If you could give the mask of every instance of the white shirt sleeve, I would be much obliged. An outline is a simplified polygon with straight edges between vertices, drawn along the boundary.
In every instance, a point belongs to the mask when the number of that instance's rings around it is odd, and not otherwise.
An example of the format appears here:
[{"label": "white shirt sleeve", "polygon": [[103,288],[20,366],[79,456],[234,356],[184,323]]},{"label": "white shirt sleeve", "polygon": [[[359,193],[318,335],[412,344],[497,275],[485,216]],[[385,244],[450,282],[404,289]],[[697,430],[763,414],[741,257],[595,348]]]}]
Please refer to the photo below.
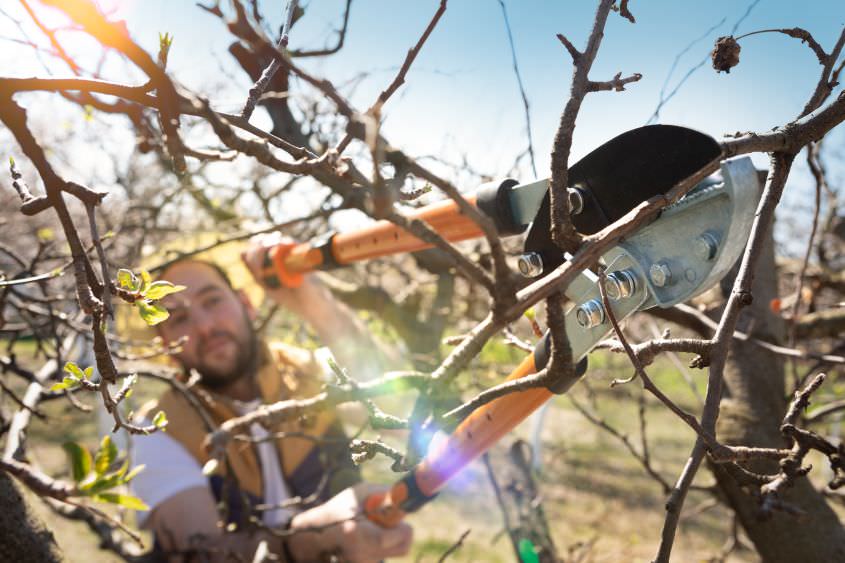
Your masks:
[{"label": "white shirt sleeve", "polygon": [[[142,465],[146,467],[130,482],[130,487],[134,494],[148,505],[151,511],[158,505],[177,493],[196,487],[208,487],[207,481],[200,465],[182,445],[164,432],[160,431],[146,436],[138,435],[133,438],[133,466]],[[150,512],[137,512],[138,525],[142,526]]]}]

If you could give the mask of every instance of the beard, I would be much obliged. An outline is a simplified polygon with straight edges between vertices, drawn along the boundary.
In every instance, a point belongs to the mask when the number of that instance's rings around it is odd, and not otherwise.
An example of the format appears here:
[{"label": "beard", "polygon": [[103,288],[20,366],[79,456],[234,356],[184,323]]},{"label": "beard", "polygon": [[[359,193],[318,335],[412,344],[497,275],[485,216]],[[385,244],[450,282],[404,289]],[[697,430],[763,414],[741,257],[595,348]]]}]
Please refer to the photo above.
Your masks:
[{"label": "beard", "polygon": [[194,368],[201,377],[201,384],[205,387],[212,390],[219,390],[226,387],[241,378],[251,376],[257,370],[258,354],[258,339],[245,313],[241,333],[244,337],[240,338],[230,332],[221,330],[212,333],[209,338],[225,338],[234,344],[236,352],[234,363],[229,367],[207,363],[203,360],[208,356],[205,352],[206,340],[198,342],[198,349],[200,361]]}]

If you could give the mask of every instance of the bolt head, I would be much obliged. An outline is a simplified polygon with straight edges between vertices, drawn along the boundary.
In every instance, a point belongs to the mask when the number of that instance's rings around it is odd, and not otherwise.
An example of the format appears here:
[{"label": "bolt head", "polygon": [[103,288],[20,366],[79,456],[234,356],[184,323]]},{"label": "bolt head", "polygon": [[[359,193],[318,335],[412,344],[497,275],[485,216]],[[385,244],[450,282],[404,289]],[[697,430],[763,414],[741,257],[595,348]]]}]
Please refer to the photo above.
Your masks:
[{"label": "bolt head", "polygon": [[711,261],[715,256],[718,249],[718,241],[715,235],[709,232],[705,232],[695,239],[693,246],[694,253],[697,258],[704,261]]},{"label": "bolt head", "polygon": [[650,268],[649,273],[650,278],[656,287],[663,287],[669,284],[671,280],[671,271],[666,263],[661,262],[652,265]]}]

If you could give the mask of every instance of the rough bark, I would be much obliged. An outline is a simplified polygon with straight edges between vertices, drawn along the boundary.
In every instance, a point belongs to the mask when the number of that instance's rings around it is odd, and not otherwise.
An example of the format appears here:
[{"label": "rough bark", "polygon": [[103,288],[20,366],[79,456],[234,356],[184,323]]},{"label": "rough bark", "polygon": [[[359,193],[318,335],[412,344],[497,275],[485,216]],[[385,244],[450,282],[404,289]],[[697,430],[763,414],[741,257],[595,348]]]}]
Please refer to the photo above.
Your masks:
[{"label": "rough bark", "polygon": [[0,472],[0,520],[0,561],[23,563],[46,563],[63,561],[63,557],[53,535],[33,512],[19,489],[19,485],[5,473]]},{"label": "rough bark", "polygon": [[[806,514],[799,517],[780,512],[762,519],[757,498],[738,484],[722,467],[710,464],[721,492],[736,514],[745,532],[753,543],[764,562],[824,562],[845,561],[845,530],[834,512],[805,476],[783,495],[785,501],[801,509]],[[787,407],[784,360],[753,344],[734,340],[725,372],[725,391],[717,430],[720,441],[729,444],[768,447],[782,447],[786,444],[779,429]],[[746,308],[740,321],[739,330],[753,333],[756,338],[774,342],[782,341],[784,334],[783,322],[770,311],[769,303],[776,295],[777,282],[771,234],[754,279],[752,305]],[[772,462],[761,462],[747,466],[753,471],[772,473],[777,472],[777,465]]]}]

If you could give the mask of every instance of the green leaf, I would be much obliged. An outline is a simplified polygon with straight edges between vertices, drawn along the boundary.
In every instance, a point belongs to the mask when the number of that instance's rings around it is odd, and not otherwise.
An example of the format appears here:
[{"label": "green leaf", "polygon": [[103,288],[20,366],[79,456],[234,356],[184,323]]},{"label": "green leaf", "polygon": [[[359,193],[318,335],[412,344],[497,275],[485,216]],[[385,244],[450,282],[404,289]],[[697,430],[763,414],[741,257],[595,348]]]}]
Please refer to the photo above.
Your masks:
[{"label": "green leaf", "polygon": [[53,230],[49,228],[45,227],[37,230],[36,235],[39,241],[44,242],[49,242],[55,239],[55,235]]},{"label": "green leaf", "polygon": [[529,320],[533,321],[535,318],[536,313],[535,312],[534,308],[533,307],[528,309],[523,313],[525,317]]},{"label": "green leaf", "polygon": [[72,474],[74,480],[77,484],[84,479],[91,471],[91,467],[92,463],[91,456],[87,449],[74,442],[67,442],[63,444],[63,448],[69,456],[69,460],[71,464]]},{"label": "green leaf", "polygon": [[152,282],[152,279],[149,273],[145,270],[141,270],[140,274],[141,278],[141,284],[138,290],[141,295],[145,295],[149,287]]},{"label": "green leaf", "polygon": [[132,291],[136,291],[138,288],[138,281],[136,277],[130,270],[126,269],[119,269],[117,273],[117,280],[120,287]]},{"label": "green leaf", "polygon": [[94,484],[98,482],[99,478],[93,471],[88,476],[77,484],[77,488],[79,489],[81,495],[89,495],[88,489],[91,489]]},{"label": "green leaf", "polygon": [[103,437],[100,447],[96,453],[95,458],[95,471],[97,475],[104,475],[105,473],[117,457],[118,453],[117,447],[112,441],[109,435]]},{"label": "green leaf", "polygon": [[91,474],[88,478],[78,485],[79,490],[84,494],[90,496],[115,487],[123,483],[121,476],[120,476],[115,473],[111,473],[105,476],[101,476],[96,474]]},{"label": "green leaf", "polygon": [[175,285],[170,282],[161,280],[163,281],[159,281],[153,282],[145,294],[146,299],[151,300],[158,300],[163,298],[168,295],[182,291],[187,288],[186,286],[180,285]]},{"label": "green leaf", "polygon": [[59,391],[67,389],[72,388],[78,385],[80,380],[72,376],[65,376],[62,382],[56,383],[50,387],[50,391]]},{"label": "green leaf", "polygon": [[115,493],[101,493],[93,496],[93,500],[115,504],[134,510],[138,510],[145,511],[150,509],[141,499],[130,495]]},{"label": "green leaf", "polygon": [[162,322],[169,317],[168,311],[162,306],[156,303],[152,303],[142,300],[136,302],[141,317],[149,326],[153,326]]},{"label": "green leaf", "polygon": [[174,37],[170,35],[168,31],[163,34],[159,31],[159,40],[161,49],[168,49],[171,45]]},{"label": "green leaf", "polygon": [[113,473],[120,478],[122,484],[125,482],[125,477],[124,477],[127,472],[129,468],[129,458],[125,457],[123,462],[119,468]]},{"label": "green leaf", "polygon": [[145,465],[141,464],[133,468],[123,479],[123,483],[128,483],[138,474],[145,469]]},{"label": "green leaf", "polygon": [[90,379],[93,375],[94,367],[90,366],[84,369],[84,375],[86,379]]},{"label": "green leaf", "polygon": [[10,155],[9,159],[10,167],[14,167],[15,166],[15,162],[14,157],[11,157]]},{"label": "green leaf", "polygon": [[158,411],[154,417],[152,422],[155,426],[161,430],[165,429],[168,423],[166,415],[164,411]]},{"label": "green leaf", "polygon": [[85,374],[82,370],[76,363],[72,362],[67,362],[64,367],[64,371],[77,379],[82,379],[86,378]]}]

